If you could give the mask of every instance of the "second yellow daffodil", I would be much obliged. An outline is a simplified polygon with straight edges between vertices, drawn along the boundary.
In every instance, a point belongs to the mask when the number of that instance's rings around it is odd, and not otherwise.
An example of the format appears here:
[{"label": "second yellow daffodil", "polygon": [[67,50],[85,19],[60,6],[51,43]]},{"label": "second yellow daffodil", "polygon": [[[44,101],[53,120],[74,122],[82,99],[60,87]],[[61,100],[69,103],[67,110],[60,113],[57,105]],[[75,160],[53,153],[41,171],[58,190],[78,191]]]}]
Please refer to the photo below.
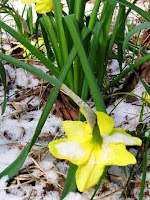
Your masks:
[{"label": "second yellow daffodil", "polygon": [[40,14],[48,13],[48,12],[52,11],[53,7],[53,0],[22,0],[22,3],[27,4],[29,4],[36,3],[35,7],[35,11]]},{"label": "second yellow daffodil", "polygon": [[119,128],[114,128],[114,120],[106,114],[102,112],[96,112],[97,118],[97,123],[94,128],[92,135],[91,130],[89,123],[85,123],[80,121],[63,121],[63,128],[67,135],[67,139],[62,139],[54,141],[49,144],[50,152],[56,157],[60,159],[64,159],[68,160],[79,167],[76,172],[76,182],[78,190],[82,192],[93,186],[97,183],[103,172],[105,167],[111,165],[125,166],[129,164],[135,164],[136,160],[134,156],[128,151],[127,151],[125,146],[137,145],[141,145],[141,141],[138,137],[133,137],[126,133],[123,129]]}]

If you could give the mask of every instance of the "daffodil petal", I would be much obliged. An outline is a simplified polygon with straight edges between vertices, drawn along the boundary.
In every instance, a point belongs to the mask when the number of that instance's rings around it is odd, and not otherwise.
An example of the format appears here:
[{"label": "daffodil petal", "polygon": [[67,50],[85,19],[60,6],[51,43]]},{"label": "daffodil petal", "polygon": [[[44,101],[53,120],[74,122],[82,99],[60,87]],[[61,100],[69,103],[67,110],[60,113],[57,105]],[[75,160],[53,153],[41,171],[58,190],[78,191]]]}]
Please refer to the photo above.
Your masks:
[{"label": "daffodil petal", "polygon": [[30,4],[38,2],[38,0],[22,0],[22,3],[25,4]]},{"label": "daffodil petal", "polygon": [[92,137],[90,125],[88,124],[86,124],[80,121],[64,121],[62,124],[64,130],[67,135],[68,138],[71,139],[76,139],[76,138],[80,140],[80,139],[84,139],[84,140]]},{"label": "daffodil petal", "polygon": [[99,112],[97,111],[95,112],[97,116],[97,121],[100,131],[101,135],[106,135],[110,134],[113,129],[114,125],[115,122],[114,122],[113,118],[112,118],[105,113],[103,112]]},{"label": "daffodil petal", "polygon": [[137,138],[138,137],[133,137],[129,134],[126,133],[123,129],[119,128],[114,128],[110,135],[105,136],[104,134],[103,138],[103,142],[107,144],[108,143],[122,144],[130,146],[135,145],[141,146],[142,142],[141,139]]},{"label": "daffodil petal", "polygon": [[134,156],[128,151],[126,149],[125,145],[121,144],[109,144],[107,145],[103,145],[102,150],[100,153],[100,155],[98,163],[100,163],[104,165],[112,165],[125,166],[131,164],[135,164],[136,162],[136,160]]},{"label": "daffodil petal", "polygon": [[36,3],[35,8],[36,12],[38,12],[40,14],[48,13],[48,12],[52,11],[53,7],[53,4],[52,0],[40,0]]},{"label": "daffodil petal", "polygon": [[49,146],[50,151],[55,157],[60,159],[64,159],[68,160],[74,164],[79,165],[85,163],[88,159],[90,155],[92,147],[92,146],[86,144],[82,144],[76,141],[73,141],[68,139],[64,139],[62,140],[56,140],[50,143]]},{"label": "daffodil petal", "polygon": [[99,165],[92,162],[92,158],[93,160],[92,156],[89,160],[89,161],[82,165],[79,165],[79,166],[76,172],[76,181],[77,187],[80,192],[82,192],[97,184],[98,181],[103,172],[104,168],[104,166],[103,165]]}]

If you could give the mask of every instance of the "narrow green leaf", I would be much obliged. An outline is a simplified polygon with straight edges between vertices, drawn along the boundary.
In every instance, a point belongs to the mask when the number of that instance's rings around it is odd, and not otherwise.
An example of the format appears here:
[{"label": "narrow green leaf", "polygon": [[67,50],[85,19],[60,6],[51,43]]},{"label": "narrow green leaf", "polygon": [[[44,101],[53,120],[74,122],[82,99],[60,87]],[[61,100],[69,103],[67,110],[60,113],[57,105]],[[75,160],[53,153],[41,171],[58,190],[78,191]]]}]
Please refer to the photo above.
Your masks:
[{"label": "narrow green leaf", "polygon": [[62,57],[63,63],[67,60],[68,56],[68,50],[67,43],[66,39],[65,34],[63,23],[62,12],[61,2],[59,1],[53,0],[54,13],[56,22],[58,36],[59,40],[59,44]]},{"label": "narrow green leaf", "polygon": [[118,81],[125,77],[126,77],[129,72],[134,70],[135,69],[139,66],[143,64],[145,62],[149,60],[150,60],[150,54],[148,54],[146,55],[140,59],[135,63],[128,68],[126,69],[122,72],[115,78],[113,79],[111,83],[110,83],[105,87],[104,91],[106,91],[111,87],[115,85]]},{"label": "narrow green leaf", "polygon": [[86,0],[75,0],[74,7],[74,13],[78,22],[78,23],[81,29],[83,22],[83,20],[85,12],[84,13],[85,8]]},{"label": "narrow green leaf", "polygon": [[[96,53],[98,48],[99,39],[102,28],[102,23],[98,21],[95,26],[93,37],[91,44],[91,47],[88,59],[90,64],[91,64],[91,68],[93,69],[95,62],[96,57]],[[84,78],[84,80],[83,84],[81,97],[83,101],[84,99],[85,103],[87,101],[88,93],[88,88],[89,88],[86,78]],[[79,116],[82,118],[80,119],[84,119],[80,116],[83,116],[80,111]]]},{"label": "narrow green leaf", "polygon": [[4,30],[15,38],[23,45],[34,55],[51,71],[56,77],[58,77],[59,69],[55,67],[56,66],[52,64],[50,60],[49,60],[36,48],[27,41],[23,36],[19,34],[9,26],[0,20],[0,28],[4,29]]},{"label": "narrow green leaf", "polygon": [[[102,29],[99,42],[99,53],[98,51],[99,59],[97,61],[96,69],[96,73],[98,77],[98,83],[100,87],[101,88],[103,81],[104,76],[106,72],[106,65],[107,67],[106,59],[108,43],[110,37],[109,35],[110,31],[110,27],[112,20],[113,15],[116,5],[116,3],[107,1],[106,0],[100,21],[100,22],[104,23],[102,25]],[[100,59],[100,63],[99,61]]]},{"label": "narrow green leaf", "polygon": [[40,19],[50,40],[54,51],[56,60],[59,68],[60,69],[62,68],[63,64],[61,56],[61,53],[57,43],[57,40],[56,35],[51,22],[49,17],[45,15],[46,16],[44,16]]},{"label": "narrow green leaf", "polygon": [[133,29],[131,29],[133,30],[129,32],[125,38],[123,44],[123,51],[125,54],[126,45],[127,47],[128,42],[133,35],[139,31],[143,30],[141,29],[149,28],[150,26],[150,22],[146,22],[146,23],[141,24],[137,26]]},{"label": "narrow green leaf", "polygon": [[150,21],[150,14],[147,12],[138,7],[131,3],[125,0],[109,0],[109,1],[113,2],[112,1],[120,4],[130,8],[137,12],[138,13],[142,16],[149,21]]},{"label": "narrow green leaf", "polygon": [[61,200],[63,200],[66,195],[70,192],[75,192],[76,188],[75,174],[78,167],[76,165],[70,164],[69,170],[67,176],[64,188],[62,193]]},{"label": "narrow green leaf", "polygon": [[95,78],[92,71],[91,67],[88,61],[88,59],[83,46],[79,32],[76,27],[77,27],[77,23],[76,19],[74,15],[70,15],[65,17],[65,21],[70,32],[79,57],[87,80],[89,85],[90,90],[96,106],[97,110],[103,111],[104,112],[106,111],[105,108],[104,102],[102,96],[102,95],[99,88]]},{"label": "narrow green leaf", "polygon": [[4,97],[2,110],[1,114],[3,114],[5,112],[6,104],[6,74],[5,69],[2,62],[0,60],[0,74],[3,85],[4,91]]},{"label": "narrow green leaf", "polygon": [[[17,159],[3,171],[0,174],[0,178],[6,175],[8,175],[10,179],[15,175],[17,174],[19,170],[22,166],[30,150],[36,141],[45,122],[49,114],[55,100],[59,92],[59,88],[55,87],[51,93],[45,106],[42,114],[39,121],[35,132],[31,141],[24,149]],[[69,70],[76,55],[76,50],[77,49],[73,48],[70,53],[67,61],[64,65],[60,74],[59,80],[60,82],[64,82]],[[13,57],[13,60],[12,57],[4,55],[5,54],[0,53],[0,58],[9,62],[13,64],[16,64],[16,60],[15,61]],[[89,32],[85,31],[83,31],[83,37],[86,37]],[[42,78],[38,72],[36,75]],[[49,77],[46,77],[49,78],[45,80],[50,81]],[[27,68],[33,66],[28,65]],[[46,73],[43,77],[44,79],[45,77]],[[18,62],[22,62],[20,61],[18,61],[17,59]],[[40,72],[41,74],[41,71],[37,71]],[[18,65],[19,67],[20,63]],[[30,71],[31,73],[33,72],[31,71]],[[25,68],[25,65],[24,66]]]},{"label": "narrow green leaf", "polygon": [[45,80],[58,87],[61,87],[59,86],[63,83],[62,82],[52,76],[48,74],[43,72],[43,71],[32,66],[23,62],[12,57],[4,54],[2,53],[0,53],[0,57],[1,59],[6,61],[23,69],[31,73],[44,80]]},{"label": "narrow green leaf", "polygon": [[32,36],[34,32],[33,21],[33,16],[32,7],[31,5],[27,11],[27,22],[31,36]]},{"label": "narrow green leaf", "polygon": [[143,85],[148,94],[150,95],[150,86],[146,83],[144,79],[141,78],[138,74],[138,72],[137,74],[134,70],[134,72],[138,77]]},{"label": "narrow green leaf", "polygon": [[139,200],[143,200],[143,197],[145,185],[146,180],[147,166],[148,152],[150,141],[150,133],[147,139],[146,138],[145,152],[143,160],[143,172],[141,184],[140,196]]},{"label": "narrow green leaf", "polygon": [[94,8],[93,8],[90,19],[88,26],[89,29],[92,30],[94,29],[92,28],[94,28],[97,17],[98,11],[99,11],[99,7],[101,2],[101,0],[96,0],[94,4]]}]

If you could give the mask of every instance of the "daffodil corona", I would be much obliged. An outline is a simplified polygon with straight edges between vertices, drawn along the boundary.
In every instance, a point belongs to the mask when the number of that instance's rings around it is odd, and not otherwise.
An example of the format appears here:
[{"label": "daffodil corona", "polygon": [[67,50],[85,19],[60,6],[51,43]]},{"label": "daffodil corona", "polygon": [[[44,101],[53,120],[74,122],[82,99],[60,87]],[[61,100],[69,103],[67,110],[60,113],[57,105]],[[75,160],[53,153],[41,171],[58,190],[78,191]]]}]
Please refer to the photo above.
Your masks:
[{"label": "daffodil corona", "polygon": [[91,135],[91,129],[89,123],[85,123],[80,121],[64,121],[63,124],[64,132],[65,130],[68,139],[63,139],[54,141],[49,144],[50,152],[56,157],[60,159],[64,159],[68,160],[79,167],[76,172],[76,180],[77,186],[79,191],[84,191],[93,186],[97,183],[103,172],[105,167],[111,165],[125,166],[129,164],[136,164],[136,159],[130,152],[126,150],[126,146],[136,145],[141,146],[141,141],[139,138],[133,137],[126,133],[123,129],[119,128],[114,128],[114,120],[106,114],[102,112],[96,112],[97,118],[97,123],[94,128]]},{"label": "daffodil corona", "polygon": [[48,13],[48,12],[52,11],[53,7],[53,1],[51,0],[22,0],[22,3],[27,4],[29,4],[36,3],[35,8],[36,12],[38,12],[40,14]]}]

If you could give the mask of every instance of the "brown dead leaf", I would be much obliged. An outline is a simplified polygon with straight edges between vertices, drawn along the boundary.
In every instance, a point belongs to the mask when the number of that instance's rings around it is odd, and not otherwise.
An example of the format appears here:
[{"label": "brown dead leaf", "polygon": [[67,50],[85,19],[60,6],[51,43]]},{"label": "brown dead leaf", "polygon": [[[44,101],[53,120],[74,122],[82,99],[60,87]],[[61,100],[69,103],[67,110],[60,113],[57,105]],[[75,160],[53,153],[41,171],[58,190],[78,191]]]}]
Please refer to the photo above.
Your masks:
[{"label": "brown dead leaf", "polygon": [[60,117],[66,120],[77,120],[78,116],[78,110],[73,107],[70,103],[65,95],[61,92],[60,93],[59,98],[56,100],[55,104],[55,108],[52,109],[52,113],[56,115],[58,117]]},{"label": "brown dead leaf", "polygon": [[64,104],[72,119],[75,121],[78,119],[78,110],[73,107],[68,100],[66,96],[62,93],[60,93],[61,95],[62,100]]},{"label": "brown dead leaf", "polygon": [[[126,80],[121,91],[124,92],[130,92],[134,90],[139,80],[139,79],[135,73],[133,72],[132,72],[128,78]],[[149,62],[144,63],[142,66],[138,67],[135,71],[136,71],[137,74],[138,73],[140,77],[144,79],[147,83],[148,84],[150,84],[150,66]],[[133,102],[137,100],[137,98],[133,96],[127,96],[126,98],[126,102],[129,103]]]},{"label": "brown dead leaf", "polygon": [[23,111],[23,109],[21,105],[17,103],[13,102],[11,104],[16,111],[17,113],[18,111],[18,113]]}]

